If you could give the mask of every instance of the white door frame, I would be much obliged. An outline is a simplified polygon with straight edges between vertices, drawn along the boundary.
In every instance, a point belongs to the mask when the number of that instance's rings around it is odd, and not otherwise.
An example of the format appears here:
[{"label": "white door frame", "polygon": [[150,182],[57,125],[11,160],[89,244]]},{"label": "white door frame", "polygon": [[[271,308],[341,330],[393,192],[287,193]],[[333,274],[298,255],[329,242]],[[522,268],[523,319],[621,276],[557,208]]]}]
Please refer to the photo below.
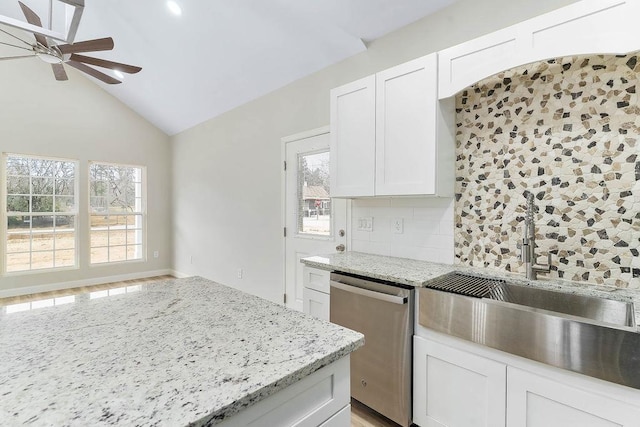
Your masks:
[{"label": "white door frame", "polygon": [[[281,170],[281,182],[280,186],[281,192],[281,226],[283,243],[282,246],[282,266],[283,282],[282,293],[283,295],[282,304],[285,305],[286,291],[287,263],[286,265],[287,251],[286,240],[284,235],[284,231],[286,227],[286,172],[285,168],[286,158],[286,144],[295,141],[316,136],[330,133],[330,126],[327,125],[281,138],[281,160],[280,164]],[[346,207],[346,243],[347,249],[351,247],[351,200],[347,200]]]}]

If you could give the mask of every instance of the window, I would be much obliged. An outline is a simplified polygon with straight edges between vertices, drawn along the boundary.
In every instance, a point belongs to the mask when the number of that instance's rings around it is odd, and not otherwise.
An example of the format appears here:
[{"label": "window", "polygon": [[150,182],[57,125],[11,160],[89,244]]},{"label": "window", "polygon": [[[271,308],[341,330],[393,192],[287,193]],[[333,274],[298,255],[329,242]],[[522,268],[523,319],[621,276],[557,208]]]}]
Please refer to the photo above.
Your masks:
[{"label": "window", "polygon": [[298,196],[298,233],[312,235],[331,236],[331,205],[329,187],[329,163],[330,155],[328,151],[298,154]]},{"label": "window", "polygon": [[95,264],[140,260],[144,258],[145,203],[143,191],[144,187],[144,167],[118,165],[92,162],[89,169],[90,247],[90,263]]},{"label": "window", "polygon": [[6,252],[4,263],[6,273],[77,266],[76,245],[77,240],[76,231],[77,208],[76,191],[76,177],[77,165],[75,161],[44,158],[13,154],[6,154],[4,158],[6,185],[5,213],[7,226],[5,236]]}]

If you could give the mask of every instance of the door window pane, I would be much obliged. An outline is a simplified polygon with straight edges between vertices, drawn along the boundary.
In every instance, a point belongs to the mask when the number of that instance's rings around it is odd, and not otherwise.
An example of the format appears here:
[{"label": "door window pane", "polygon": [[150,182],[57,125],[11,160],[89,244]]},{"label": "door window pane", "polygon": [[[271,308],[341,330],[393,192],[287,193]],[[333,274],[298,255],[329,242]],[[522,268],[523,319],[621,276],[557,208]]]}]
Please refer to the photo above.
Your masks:
[{"label": "door window pane", "polygon": [[331,205],[329,181],[329,151],[298,155],[298,192],[298,206],[297,213],[298,233],[325,236],[331,236]]}]

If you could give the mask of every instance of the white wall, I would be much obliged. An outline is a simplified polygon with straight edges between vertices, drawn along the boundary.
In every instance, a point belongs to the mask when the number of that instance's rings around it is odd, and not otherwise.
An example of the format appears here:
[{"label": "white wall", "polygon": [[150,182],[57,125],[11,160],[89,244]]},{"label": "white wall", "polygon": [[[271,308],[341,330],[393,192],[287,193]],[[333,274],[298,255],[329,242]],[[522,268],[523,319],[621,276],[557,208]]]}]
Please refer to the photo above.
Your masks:
[{"label": "white wall", "polygon": [[[66,82],[55,82],[50,66],[36,59],[0,62],[0,152],[16,153],[67,158],[79,160],[79,210],[80,268],[75,270],[0,276],[0,294],[5,295],[29,292],[48,285],[57,284],[61,287],[101,282],[103,278],[116,276],[137,277],[171,269],[171,167],[169,138],[113,97],[74,70],[67,67],[70,80]],[[147,225],[148,261],[96,267],[89,267],[88,234],[88,197],[87,192],[88,164],[91,160],[141,165],[147,166],[148,186],[148,221]],[[159,250],[159,259],[153,259],[153,250]],[[143,73],[137,78],[145,78]]]},{"label": "white wall", "polygon": [[[283,269],[283,240],[281,226],[280,139],[286,136],[327,125],[329,121],[329,89],[384,69],[569,4],[573,0],[489,0],[483,1],[463,0],[450,7],[373,42],[366,52],[348,59],[175,136],[172,140],[174,165],[174,259],[176,270],[188,274],[198,274],[276,301],[280,300],[284,288]],[[236,277],[236,268],[244,268],[243,280]]]}]

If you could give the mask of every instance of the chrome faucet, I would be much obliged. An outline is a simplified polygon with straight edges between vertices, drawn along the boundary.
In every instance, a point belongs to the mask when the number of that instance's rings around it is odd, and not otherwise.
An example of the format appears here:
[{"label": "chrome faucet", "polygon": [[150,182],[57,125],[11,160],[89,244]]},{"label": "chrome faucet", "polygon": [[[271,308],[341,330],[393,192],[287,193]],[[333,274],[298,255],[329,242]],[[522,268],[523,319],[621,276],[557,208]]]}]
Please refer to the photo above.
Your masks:
[{"label": "chrome faucet", "polygon": [[534,197],[532,193],[528,193],[527,200],[526,211],[524,225],[524,235],[520,246],[521,252],[521,259],[525,266],[527,279],[536,280],[539,272],[547,273],[551,271],[551,253],[547,252],[547,258],[548,260],[546,265],[537,264],[536,260],[537,258],[535,251],[536,246],[535,241],[534,205]]}]

